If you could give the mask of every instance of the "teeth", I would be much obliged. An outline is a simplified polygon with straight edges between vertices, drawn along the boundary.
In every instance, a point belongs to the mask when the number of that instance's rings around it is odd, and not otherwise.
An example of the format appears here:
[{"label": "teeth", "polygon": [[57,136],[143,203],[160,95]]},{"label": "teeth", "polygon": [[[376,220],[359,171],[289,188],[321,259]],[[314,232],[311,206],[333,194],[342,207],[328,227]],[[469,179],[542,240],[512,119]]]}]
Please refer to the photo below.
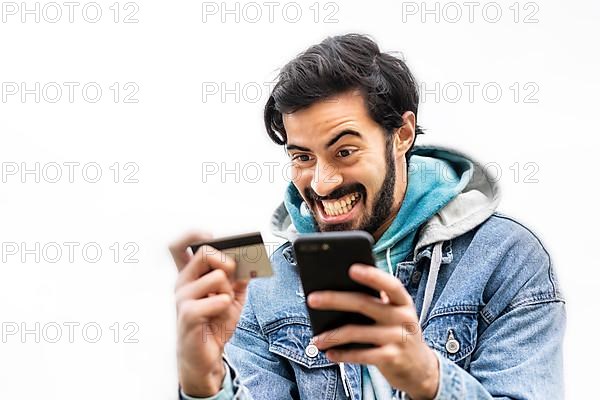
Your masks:
[{"label": "teeth", "polygon": [[355,200],[358,200],[360,196],[357,194],[348,195],[341,199],[333,202],[329,201],[325,201],[321,202],[326,214],[332,216],[336,216],[341,215],[347,213],[353,209]]}]

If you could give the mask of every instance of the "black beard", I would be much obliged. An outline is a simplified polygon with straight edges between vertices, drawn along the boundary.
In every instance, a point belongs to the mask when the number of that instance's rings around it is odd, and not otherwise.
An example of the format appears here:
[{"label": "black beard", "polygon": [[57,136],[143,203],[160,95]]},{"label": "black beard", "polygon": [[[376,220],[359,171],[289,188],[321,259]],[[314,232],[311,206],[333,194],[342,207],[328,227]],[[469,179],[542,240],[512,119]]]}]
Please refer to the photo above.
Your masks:
[{"label": "black beard", "polygon": [[[353,221],[336,224],[320,224],[315,217],[316,224],[315,228],[318,232],[333,231],[344,231],[354,229],[363,230],[373,235],[389,216],[392,212],[394,200],[394,193],[396,177],[396,167],[393,155],[393,140],[386,138],[386,173],[384,180],[380,189],[375,196],[374,204],[373,208],[366,221],[356,228],[352,228]],[[347,194],[357,192],[361,193],[361,201],[366,202],[366,190],[363,185],[358,183],[349,186],[337,189],[329,195],[325,197],[319,197],[309,186],[305,191],[305,197],[309,202],[311,210],[317,207],[316,202],[322,200],[339,198]]]},{"label": "black beard", "polygon": [[377,230],[385,221],[390,215],[393,209],[394,201],[394,192],[396,181],[396,167],[393,155],[393,150],[392,141],[386,139],[386,160],[387,168],[385,177],[381,187],[376,196],[372,212],[368,219],[359,229],[366,231],[373,235]]}]

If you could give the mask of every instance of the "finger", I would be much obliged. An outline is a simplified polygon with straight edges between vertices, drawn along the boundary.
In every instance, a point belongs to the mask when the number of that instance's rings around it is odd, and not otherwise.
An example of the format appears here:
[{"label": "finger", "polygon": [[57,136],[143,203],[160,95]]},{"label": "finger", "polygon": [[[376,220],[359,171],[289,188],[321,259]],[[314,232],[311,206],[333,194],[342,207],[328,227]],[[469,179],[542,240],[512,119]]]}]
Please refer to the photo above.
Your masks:
[{"label": "finger", "polygon": [[402,284],[399,279],[377,268],[375,268],[361,264],[353,264],[350,269],[349,272],[350,277],[357,282],[370,287],[378,291],[384,291],[388,296],[391,304],[400,305],[411,305],[413,302],[411,297]]},{"label": "finger", "polygon": [[176,292],[177,304],[190,299],[200,299],[206,297],[211,293],[216,294],[227,294],[233,297],[234,295],[234,290],[225,272],[219,269],[217,269],[207,273],[198,279],[192,281],[182,286]]},{"label": "finger", "polygon": [[185,235],[176,241],[169,245],[169,250],[176,265],[180,272],[191,259],[191,253],[188,248],[192,244],[201,242],[206,241],[212,239],[212,234],[204,232],[190,232]]},{"label": "finger", "polygon": [[243,304],[244,303],[246,298],[247,288],[248,285],[250,280],[249,279],[246,279],[242,280],[234,281],[232,287],[233,287],[234,295],[235,300],[236,300]]},{"label": "finger", "polygon": [[383,304],[390,304],[390,300],[386,292],[381,290],[380,293],[380,297]]},{"label": "finger", "polygon": [[195,254],[179,274],[177,281],[176,288],[180,287],[184,284],[197,279],[205,274],[212,269],[220,269],[224,271],[230,280],[232,280],[236,265],[234,259],[222,252],[217,250],[210,246],[204,245],[199,247]]},{"label": "finger", "polygon": [[335,346],[351,343],[363,343],[381,346],[394,343],[400,345],[407,342],[408,336],[419,334],[413,322],[394,326],[368,325],[356,325],[348,324],[330,331],[322,333],[314,338],[314,343],[320,350],[325,350]]},{"label": "finger", "polygon": [[326,291],[315,291],[310,294],[307,299],[307,303],[311,308],[325,310],[331,310],[355,312],[360,313],[382,323],[389,322],[390,312],[390,305],[384,304],[382,300],[373,296],[358,292]]},{"label": "finger", "polygon": [[190,299],[181,304],[178,315],[181,322],[186,325],[193,325],[199,323],[205,322],[210,319],[222,315],[231,306],[233,299],[227,294],[218,294],[218,295],[207,297],[202,299],[194,300]]}]

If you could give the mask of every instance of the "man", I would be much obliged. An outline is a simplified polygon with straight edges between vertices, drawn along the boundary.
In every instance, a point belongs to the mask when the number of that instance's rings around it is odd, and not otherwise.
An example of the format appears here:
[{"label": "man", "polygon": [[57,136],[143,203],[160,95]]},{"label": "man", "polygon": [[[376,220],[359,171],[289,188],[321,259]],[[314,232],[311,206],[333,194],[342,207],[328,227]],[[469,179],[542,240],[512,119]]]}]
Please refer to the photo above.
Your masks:
[{"label": "man", "polygon": [[[270,258],[276,274],[270,278],[239,282],[232,279],[235,262],[205,245],[192,257],[186,250],[187,246],[210,235],[190,234],[170,247],[179,272],[176,288],[180,396],[184,399],[298,399],[557,399],[562,398],[562,342],[565,324],[565,305],[549,256],[539,240],[523,225],[495,211],[499,201],[498,187],[478,163],[455,151],[434,147],[413,146],[416,134],[423,133],[417,123],[418,93],[414,78],[402,60],[380,52],[377,45],[366,36],[353,34],[329,38],[305,51],[284,67],[264,110],[268,136],[285,148],[292,162],[294,178],[273,218],[274,231],[287,240]],[[306,300],[312,308],[362,312],[376,321],[372,326],[346,326],[313,339],[290,241],[305,232],[363,229],[373,234],[376,268],[353,265],[349,277],[382,292],[380,300],[357,293],[326,291],[311,294]],[[332,345],[350,342],[373,343],[374,348],[339,351],[328,350]]]}]

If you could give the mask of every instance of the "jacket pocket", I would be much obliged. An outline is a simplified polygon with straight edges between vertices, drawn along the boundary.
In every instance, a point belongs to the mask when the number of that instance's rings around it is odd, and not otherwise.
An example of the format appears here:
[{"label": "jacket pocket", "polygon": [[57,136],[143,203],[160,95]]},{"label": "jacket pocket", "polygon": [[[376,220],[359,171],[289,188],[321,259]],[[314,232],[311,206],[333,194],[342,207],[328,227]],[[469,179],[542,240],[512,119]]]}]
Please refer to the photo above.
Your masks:
[{"label": "jacket pocket", "polygon": [[462,368],[467,369],[470,357],[476,346],[477,342],[477,328],[478,324],[477,313],[477,307],[462,307],[453,307],[434,311],[425,325],[423,329],[423,333],[424,339],[431,348],[437,351],[446,358],[454,362]]},{"label": "jacket pocket", "polygon": [[309,320],[302,317],[288,317],[274,322],[263,328],[269,343],[269,351],[279,355],[308,368],[314,368],[331,366],[336,364],[325,357],[325,354],[317,349],[315,345],[311,344],[312,332]]}]

